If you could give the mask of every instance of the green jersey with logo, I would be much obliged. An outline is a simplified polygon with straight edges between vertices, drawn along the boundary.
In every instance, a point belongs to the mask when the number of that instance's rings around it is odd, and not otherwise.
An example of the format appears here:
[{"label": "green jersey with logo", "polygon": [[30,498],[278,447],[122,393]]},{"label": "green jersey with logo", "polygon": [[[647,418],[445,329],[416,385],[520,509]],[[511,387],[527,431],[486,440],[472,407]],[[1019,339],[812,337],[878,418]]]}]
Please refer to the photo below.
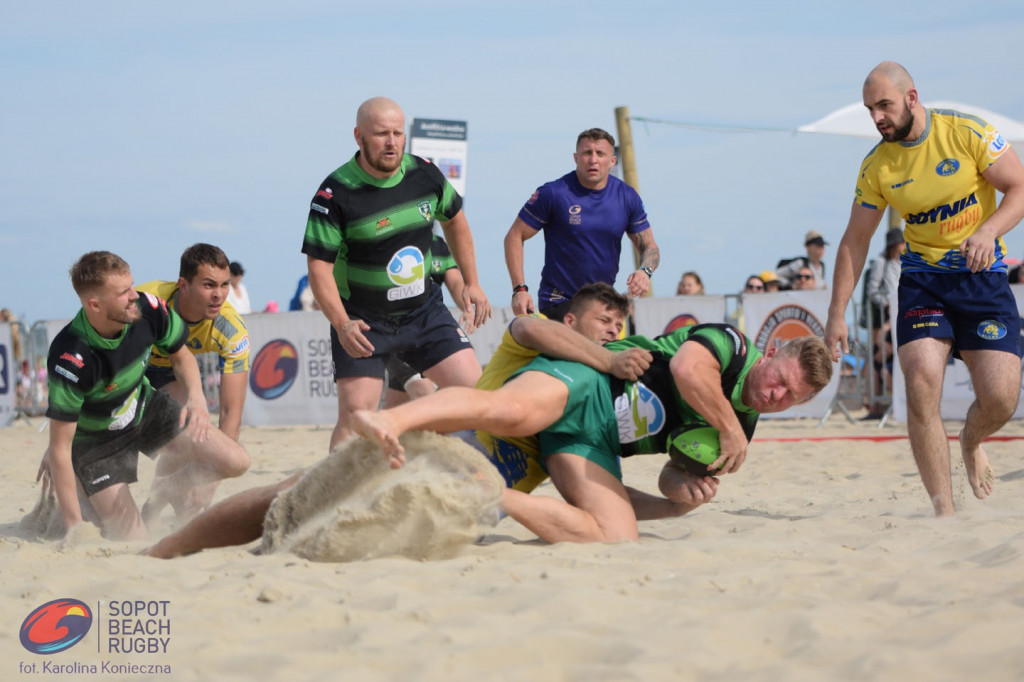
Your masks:
[{"label": "green jersey with logo", "polygon": [[686,341],[700,343],[717,359],[721,367],[723,392],[728,398],[749,440],[753,435],[759,414],[742,403],[742,390],[747,374],[761,354],[751,342],[735,328],[724,324],[703,324],[681,328],[668,334],[651,339],[641,336],[633,336],[606,344],[608,349],[616,351],[631,347],[645,348],[653,354],[652,364],[637,382],[627,382],[612,377],[611,384],[622,455],[667,453],[667,437],[678,425],[707,424],[706,420],[681,398],[669,368],[670,359]]},{"label": "green jersey with logo", "polygon": [[435,220],[446,222],[458,214],[462,207],[462,199],[437,167],[422,158],[405,154],[397,173],[386,179],[373,178],[358,165],[357,155],[325,179],[311,202],[301,253],[334,264],[334,276],[341,298],[358,309],[380,315],[401,315],[424,304],[434,284],[428,275],[432,262],[432,227]]},{"label": "green jersey with logo", "polygon": [[58,421],[77,422],[75,442],[93,442],[103,440],[139,423],[152,389],[145,375],[153,345],[168,355],[177,351],[187,340],[187,327],[179,316],[161,299],[151,294],[142,293],[137,302],[142,319],[126,326],[119,336],[111,339],[100,336],[88,321],[83,310],[55,336],[48,354],[48,402],[47,417]]}]

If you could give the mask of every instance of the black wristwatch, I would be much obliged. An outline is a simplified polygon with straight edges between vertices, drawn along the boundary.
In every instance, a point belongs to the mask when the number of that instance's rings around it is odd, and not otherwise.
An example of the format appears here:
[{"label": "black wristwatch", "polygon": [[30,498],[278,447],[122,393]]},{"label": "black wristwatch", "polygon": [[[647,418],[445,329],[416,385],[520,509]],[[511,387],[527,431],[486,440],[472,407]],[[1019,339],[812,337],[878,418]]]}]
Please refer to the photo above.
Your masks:
[{"label": "black wristwatch", "polygon": [[521,291],[528,292],[529,290],[528,286],[524,283],[513,286],[513,295]]},{"label": "black wristwatch", "polygon": [[652,278],[654,270],[651,267],[647,266],[642,266],[638,269],[646,273],[649,278]]}]

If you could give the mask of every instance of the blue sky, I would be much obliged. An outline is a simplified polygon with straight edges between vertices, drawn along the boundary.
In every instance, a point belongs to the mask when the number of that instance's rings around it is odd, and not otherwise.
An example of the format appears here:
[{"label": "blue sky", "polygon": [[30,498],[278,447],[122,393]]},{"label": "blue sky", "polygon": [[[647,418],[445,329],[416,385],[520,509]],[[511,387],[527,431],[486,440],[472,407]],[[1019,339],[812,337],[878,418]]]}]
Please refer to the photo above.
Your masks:
[{"label": "blue sky", "polygon": [[[987,2],[976,11],[952,0],[895,3],[745,2],[386,2],[179,2],[168,4],[113,2],[16,3],[0,0],[0,304],[28,320],[70,317],[78,308],[66,270],[85,250],[112,249],[130,261],[136,281],[176,278],[179,252],[199,240],[217,244],[245,266],[253,305],[288,301],[306,267],[300,245],[310,198],[323,178],[353,154],[354,109],[369,96],[390,95],[413,117],[467,120],[470,137],[465,209],[475,236],[482,285],[496,306],[508,304],[510,289],[500,241],[534,187],[571,170],[575,135],[595,125],[615,133],[614,107],[629,106],[632,116],[691,123],[790,130],[858,100],[864,75],[881,59],[896,59],[914,75],[922,98],[967,101],[1022,121],[1024,98],[1017,71],[1024,60],[1024,10],[1019,2]],[[633,134],[640,187],[662,254],[654,293],[671,296],[681,271],[697,269],[711,293],[736,293],[748,274],[771,267],[779,257],[800,254],[804,232],[818,229],[830,242],[829,261],[846,224],[857,165],[873,144],[872,140],[779,132],[712,132],[634,121]],[[543,256],[541,236],[527,243],[527,280],[535,288]],[[1007,237],[1011,256],[1024,252],[1017,230]]]}]

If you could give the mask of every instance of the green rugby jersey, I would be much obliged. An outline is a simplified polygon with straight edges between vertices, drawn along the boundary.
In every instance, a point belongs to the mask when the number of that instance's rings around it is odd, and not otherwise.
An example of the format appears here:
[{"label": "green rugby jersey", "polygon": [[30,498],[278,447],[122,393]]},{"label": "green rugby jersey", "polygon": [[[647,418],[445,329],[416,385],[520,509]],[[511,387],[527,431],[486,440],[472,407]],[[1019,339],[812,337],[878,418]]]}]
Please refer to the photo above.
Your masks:
[{"label": "green rugby jersey", "polygon": [[672,430],[685,424],[707,424],[706,420],[681,398],[669,368],[670,359],[687,340],[700,343],[719,361],[722,373],[722,387],[749,440],[753,435],[759,413],[742,403],[742,389],[749,370],[762,355],[750,340],[733,327],[722,324],[703,324],[684,327],[654,339],[641,336],[633,336],[606,344],[606,348],[616,351],[631,347],[645,348],[653,354],[653,363],[637,382],[627,382],[611,377],[613,399],[618,424],[622,456],[667,452],[667,439]]},{"label": "green rugby jersey", "polygon": [[325,179],[312,200],[302,246],[302,253],[334,264],[334,276],[342,300],[363,310],[382,315],[400,315],[419,307],[426,301],[434,283],[429,280],[433,220],[445,222],[457,215],[462,206],[462,199],[437,167],[421,158],[406,153],[396,174],[386,179],[374,178],[361,169],[356,160],[358,154]]},{"label": "green rugby jersey", "polygon": [[168,354],[177,351],[187,340],[187,325],[161,298],[143,292],[136,302],[142,316],[140,320],[127,326],[117,338],[110,339],[100,336],[89,323],[83,310],[55,336],[48,354],[48,402],[47,417],[55,420],[78,423],[74,441],[101,441],[112,433],[136,425],[141,420],[145,401],[152,390],[145,375],[153,345]]}]

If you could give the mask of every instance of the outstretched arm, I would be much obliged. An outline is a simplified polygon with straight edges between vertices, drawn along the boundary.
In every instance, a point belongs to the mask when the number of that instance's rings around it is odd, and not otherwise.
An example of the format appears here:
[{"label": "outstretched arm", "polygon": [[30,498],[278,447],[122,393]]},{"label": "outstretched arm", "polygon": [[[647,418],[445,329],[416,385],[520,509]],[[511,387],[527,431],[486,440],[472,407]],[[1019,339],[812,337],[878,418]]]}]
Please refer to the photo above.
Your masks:
[{"label": "outstretched arm", "polygon": [[463,211],[460,210],[451,220],[441,223],[446,241],[460,271],[464,284],[462,291],[463,311],[472,311],[474,327],[478,327],[491,317],[491,306],[480,285],[477,271],[473,239],[468,222]]},{"label": "outstretched arm", "polygon": [[1003,195],[996,211],[971,235],[960,244],[960,251],[965,256],[968,265],[974,273],[986,269],[995,259],[995,240],[1015,227],[1024,217],[1024,168],[1012,147],[999,159],[983,172],[985,179]]},{"label": "outstretched arm", "polygon": [[49,430],[50,434],[48,450],[41,465],[37,480],[48,475],[44,468],[48,466],[52,489],[55,492],[64,522],[65,530],[69,530],[77,524],[82,522],[82,515],[77,492],[77,480],[72,465],[72,442],[78,423],[55,420],[50,421]]},{"label": "outstretched arm", "polygon": [[[506,264],[513,287],[525,283],[524,254],[524,242],[537,234],[538,230],[534,229],[517,217],[506,235],[504,242],[504,249]],[[513,292],[512,301],[513,314],[524,315],[535,311],[533,300],[528,291]]]},{"label": "outstretched arm", "polygon": [[825,344],[837,361],[842,355],[836,349],[838,344],[844,353],[848,352],[848,330],[845,319],[846,308],[865,263],[871,239],[882,217],[883,210],[867,208],[854,203],[846,230],[837,250],[832,287],[832,292],[825,332]]},{"label": "outstretched arm", "polygon": [[176,379],[186,396],[181,415],[180,424],[186,428],[193,441],[204,442],[209,438],[210,419],[202,386],[202,381],[197,361],[187,345],[182,345],[178,350],[168,356]]},{"label": "outstretched arm", "polygon": [[178,530],[168,535],[141,553],[152,557],[168,559],[197,552],[203,549],[247,544],[261,537],[266,513],[278,493],[294,485],[303,474],[298,473],[279,483],[246,490],[225,499],[199,514]]},{"label": "outstretched arm", "polygon": [[747,437],[731,405],[729,398],[723,394],[721,364],[707,348],[694,340],[683,343],[670,362],[670,371],[682,399],[706,421],[719,432],[721,454],[714,464],[723,474],[737,471],[745,460],[748,444]]},{"label": "outstretched arm", "polygon": [[579,362],[604,373],[610,374],[626,380],[635,380],[649,367],[652,357],[648,351],[638,348],[626,349],[620,352],[613,352],[588,339],[565,324],[538,317],[521,316],[513,320],[509,326],[513,338],[520,344],[556,358]]},{"label": "outstretched arm", "polygon": [[627,277],[627,286],[630,296],[645,296],[651,288],[651,276],[642,268],[649,268],[653,273],[660,263],[660,250],[654,239],[652,229],[649,228],[641,232],[628,235],[639,255],[639,262],[638,269]]},{"label": "outstretched arm", "polygon": [[226,435],[237,443],[240,433],[241,421],[246,393],[248,378],[248,372],[238,372],[240,373],[221,374],[219,393],[219,413],[218,428]]}]

